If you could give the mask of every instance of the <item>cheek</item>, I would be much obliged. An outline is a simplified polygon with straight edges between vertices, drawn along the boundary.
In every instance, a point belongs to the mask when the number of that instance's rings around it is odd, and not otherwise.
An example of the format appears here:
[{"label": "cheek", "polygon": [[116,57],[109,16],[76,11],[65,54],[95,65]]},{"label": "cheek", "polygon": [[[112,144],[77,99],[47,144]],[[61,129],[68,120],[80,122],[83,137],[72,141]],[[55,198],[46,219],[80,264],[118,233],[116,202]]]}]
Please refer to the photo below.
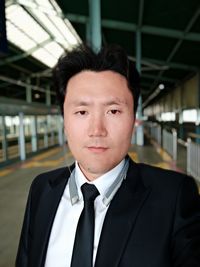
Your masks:
[{"label": "cheek", "polygon": [[73,142],[77,142],[77,143],[84,140],[84,127],[81,126],[83,125],[78,124],[72,120],[73,121],[69,120],[66,120],[65,123],[65,134],[68,140],[68,141]]},{"label": "cheek", "polygon": [[70,136],[74,136],[75,131],[74,126],[73,120],[69,120],[71,119],[66,116],[64,120],[64,130],[65,134],[68,139],[72,137]]},{"label": "cheek", "polygon": [[123,120],[121,121],[120,121],[111,126],[110,129],[111,136],[121,137],[120,139],[123,139],[124,136],[125,139],[131,135],[132,135],[133,129],[133,121],[131,120]]},{"label": "cheek", "polygon": [[69,130],[68,131],[69,126],[69,123],[67,119],[65,117],[64,120],[64,132],[66,136],[70,135],[68,134]]}]

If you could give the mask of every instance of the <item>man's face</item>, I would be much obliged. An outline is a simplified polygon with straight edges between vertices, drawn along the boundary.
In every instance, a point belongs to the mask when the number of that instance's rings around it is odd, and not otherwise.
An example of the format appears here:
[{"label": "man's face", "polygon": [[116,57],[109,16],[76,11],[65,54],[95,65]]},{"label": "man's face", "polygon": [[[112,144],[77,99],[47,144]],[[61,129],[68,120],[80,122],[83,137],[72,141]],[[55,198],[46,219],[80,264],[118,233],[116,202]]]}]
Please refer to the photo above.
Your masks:
[{"label": "man's face", "polygon": [[134,122],[133,103],[133,97],[128,88],[126,79],[121,75],[111,71],[103,71],[99,72],[89,71],[83,71],[72,77],[69,81],[67,87],[67,91],[64,103],[64,122],[65,132],[71,152],[77,161],[82,171],[89,181],[95,179],[115,167],[125,156],[130,146],[130,142],[132,134]]}]

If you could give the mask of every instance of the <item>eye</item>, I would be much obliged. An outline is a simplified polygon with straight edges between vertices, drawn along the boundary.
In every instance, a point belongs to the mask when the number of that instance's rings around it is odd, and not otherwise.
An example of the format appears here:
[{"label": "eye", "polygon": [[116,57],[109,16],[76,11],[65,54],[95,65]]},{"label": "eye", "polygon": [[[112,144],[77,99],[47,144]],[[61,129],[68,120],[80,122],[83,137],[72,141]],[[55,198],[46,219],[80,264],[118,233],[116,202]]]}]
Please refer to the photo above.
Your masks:
[{"label": "eye", "polygon": [[87,111],[81,110],[82,111],[78,111],[74,114],[82,115],[82,116],[87,114]]},{"label": "eye", "polygon": [[115,115],[121,113],[120,110],[114,109],[112,110],[111,110],[107,113],[111,113],[109,114]]}]

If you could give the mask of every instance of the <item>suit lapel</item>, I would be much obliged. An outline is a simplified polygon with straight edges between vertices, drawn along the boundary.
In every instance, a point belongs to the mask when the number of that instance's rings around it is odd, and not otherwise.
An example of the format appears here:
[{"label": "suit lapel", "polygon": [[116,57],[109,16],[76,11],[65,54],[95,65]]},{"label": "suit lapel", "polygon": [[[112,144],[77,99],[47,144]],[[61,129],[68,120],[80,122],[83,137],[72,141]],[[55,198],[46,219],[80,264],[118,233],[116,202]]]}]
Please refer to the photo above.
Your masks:
[{"label": "suit lapel", "polygon": [[113,199],[110,205],[105,218],[97,253],[95,267],[105,267],[110,266],[114,267],[118,266],[121,256],[126,245],[131,232],[134,226],[134,224],[144,202],[149,195],[150,189],[145,187],[142,182],[140,176],[138,169],[137,164],[130,161],[130,164],[126,180],[124,180],[120,188]]},{"label": "suit lapel", "polygon": [[65,168],[61,175],[56,177],[52,177],[49,179],[49,183],[46,190],[42,196],[36,217],[35,225],[36,224],[34,236],[34,247],[32,251],[34,251],[33,260],[34,264],[30,265],[35,267],[44,266],[44,262],[45,260],[48,243],[51,230],[55,215],[62,196],[67,182],[70,174]]},{"label": "suit lapel", "polygon": [[[130,166],[128,171],[126,180],[124,180],[120,188],[113,199],[110,205],[105,218],[97,253],[95,267],[110,266],[114,267],[118,265],[122,254],[134,225],[139,212],[150,191],[149,188],[145,188],[140,178],[138,170],[137,164],[130,162]],[[49,179],[49,183],[40,201],[40,205],[37,212],[35,224],[37,224],[35,228],[33,247],[32,251],[33,251],[31,266],[43,267],[45,259],[49,238],[54,218],[61,198],[70,174],[66,168],[60,175]]]}]

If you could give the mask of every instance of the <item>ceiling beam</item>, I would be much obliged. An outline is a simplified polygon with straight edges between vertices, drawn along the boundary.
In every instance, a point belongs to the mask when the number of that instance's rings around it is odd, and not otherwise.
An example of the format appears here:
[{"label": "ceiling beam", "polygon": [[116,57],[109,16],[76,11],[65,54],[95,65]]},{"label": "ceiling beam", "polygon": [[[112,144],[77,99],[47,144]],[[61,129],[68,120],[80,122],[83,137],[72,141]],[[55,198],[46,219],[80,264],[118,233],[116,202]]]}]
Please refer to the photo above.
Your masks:
[{"label": "ceiling beam", "polygon": [[[188,34],[194,24],[198,18],[200,13],[200,7],[195,13],[194,15],[189,22],[186,27],[184,31],[184,35]],[[169,63],[174,56],[180,47],[182,43],[184,40],[183,36],[182,38],[179,39],[174,47],[171,52],[167,59],[167,63],[168,61]]]},{"label": "ceiling beam", "polygon": [[[165,76],[161,76],[163,77],[160,77],[160,81],[163,83],[164,82],[175,83],[179,81],[176,79],[170,78]],[[150,79],[154,79],[153,80],[157,77],[157,75],[149,74],[144,74],[143,72],[142,77]]]},{"label": "ceiling beam", "polygon": [[142,28],[142,32],[148,34],[155,35],[172,38],[177,39],[181,39],[190,41],[194,41],[199,42],[200,40],[200,34],[198,33],[190,33],[184,34],[184,31],[182,31],[171,29],[163,28],[159,27],[149,26],[144,25]]},{"label": "ceiling beam", "polygon": [[[141,28],[141,32],[147,34],[160,36],[172,38],[177,39],[181,39],[185,40],[192,41],[200,42],[200,34],[198,33],[193,32],[187,33],[185,35],[184,31],[181,31],[173,29],[164,28],[153,26],[147,25],[143,25]],[[137,24],[120,21],[115,20],[103,19],[102,17],[102,27],[107,28],[127,31],[136,32],[137,28]],[[86,16],[75,14],[74,14],[69,13],[64,15],[67,17],[73,24],[73,22],[77,23],[86,24],[88,20],[88,17]]]},{"label": "ceiling beam", "polygon": [[[166,60],[166,64],[170,62],[179,49],[184,40],[183,37],[178,40],[173,48],[170,53],[167,59]],[[195,13],[193,17],[190,20],[185,28],[184,32],[183,33],[184,35],[188,34],[188,33],[198,18],[200,13],[200,7]],[[155,88],[156,87],[159,80],[162,79],[163,75],[163,74],[165,70],[161,70],[158,74],[151,86],[150,91],[150,96],[151,94],[151,93]]]},{"label": "ceiling beam", "polygon": [[[165,69],[166,70],[170,68],[178,69],[197,72],[199,71],[199,67],[197,66],[189,65],[181,63],[175,62],[170,62],[166,63],[166,61],[162,60],[161,60],[150,58],[143,57],[142,60],[142,65],[146,66],[151,68],[151,70]],[[135,62],[136,61],[135,57],[129,56],[128,58],[133,61]]]},{"label": "ceiling beam", "polygon": [[175,62],[169,62],[167,63],[166,61],[160,60],[149,58],[144,57],[143,60],[148,62],[151,63],[161,65],[168,66],[170,68],[185,70],[193,71],[195,72],[199,71],[199,67],[197,66],[189,65],[181,63]]},{"label": "ceiling beam", "polygon": [[32,73],[29,77],[31,78],[38,77],[52,77],[52,69],[50,68],[43,71],[37,72]]},{"label": "ceiling beam", "polygon": [[[29,87],[33,90],[36,90],[41,92],[46,93],[46,89],[44,88],[40,88],[42,87],[37,86],[24,82],[23,82],[20,80],[16,80],[9,77],[8,77],[1,75],[0,76],[0,80],[6,82],[10,84],[14,84],[21,87]],[[51,92],[51,95],[55,95],[55,92]]]},{"label": "ceiling beam", "polygon": [[167,66],[163,66],[151,67],[145,66],[141,68],[142,72],[152,71],[156,70],[160,71],[158,70],[167,70],[170,68]]},{"label": "ceiling beam", "polygon": [[144,0],[140,0],[139,3],[140,1],[139,10],[138,25],[139,28],[143,27],[142,26],[143,20],[144,6]]},{"label": "ceiling beam", "polygon": [[9,66],[19,71],[24,73],[29,74],[31,73],[31,71],[24,67],[22,67],[18,65],[12,63],[8,63]]}]

